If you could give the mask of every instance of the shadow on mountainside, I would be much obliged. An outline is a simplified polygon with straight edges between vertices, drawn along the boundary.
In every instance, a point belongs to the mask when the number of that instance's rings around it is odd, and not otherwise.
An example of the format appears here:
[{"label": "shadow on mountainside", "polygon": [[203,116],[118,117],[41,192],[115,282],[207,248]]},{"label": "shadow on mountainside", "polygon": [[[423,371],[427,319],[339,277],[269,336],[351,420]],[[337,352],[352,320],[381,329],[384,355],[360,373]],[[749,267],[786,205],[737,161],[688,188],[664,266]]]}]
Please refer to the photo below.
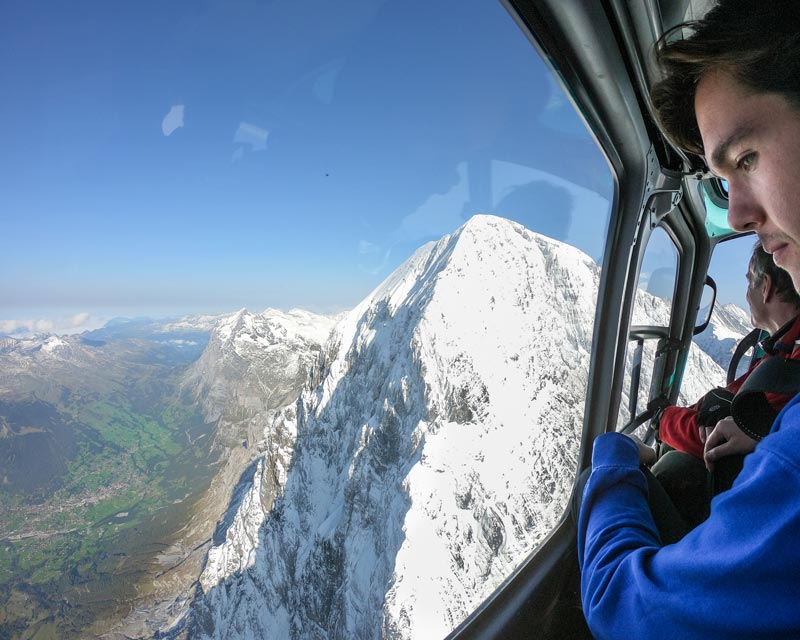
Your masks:
[{"label": "shadow on mountainside", "polygon": [[254,481],[254,476],[259,461],[255,460],[243,471],[234,487],[230,504],[226,510],[222,518],[217,524],[213,533],[212,542],[214,546],[218,546],[225,541],[228,530],[232,524],[245,496],[252,486]]}]

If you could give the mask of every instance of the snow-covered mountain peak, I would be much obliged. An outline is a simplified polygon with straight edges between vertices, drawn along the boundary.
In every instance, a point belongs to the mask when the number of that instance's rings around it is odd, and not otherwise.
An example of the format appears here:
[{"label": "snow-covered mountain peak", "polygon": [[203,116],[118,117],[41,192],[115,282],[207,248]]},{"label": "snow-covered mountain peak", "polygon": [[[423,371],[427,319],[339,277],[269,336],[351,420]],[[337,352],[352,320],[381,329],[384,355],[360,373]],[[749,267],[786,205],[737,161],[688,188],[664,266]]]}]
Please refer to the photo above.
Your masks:
[{"label": "snow-covered mountain peak", "polygon": [[[270,632],[285,637],[305,637],[311,628],[326,628],[330,637],[373,637],[378,629],[392,630],[391,636],[443,635],[498,584],[559,519],[574,477],[599,269],[582,252],[529,231],[511,221],[479,215],[451,235],[421,248],[336,327],[311,382],[295,405],[276,420],[274,428],[297,434],[291,466],[264,463],[258,486],[278,489],[279,503],[249,499],[223,545],[211,555],[201,580],[206,596],[196,605],[197,622],[212,614],[211,626],[199,622],[198,633],[234,637]],[[234,569],[241,589],[231,600],[218,585]],[[261,522],[257,531],[242,532],[254,521]],[[262,604],[247,612],[244,602]]]},{"label": "snow-covered mountain peak", "polygon": [[249,332],[252,326],[253,316],[245,307],[235,312],[221,317],[217,322],[212,331],[212,335],[223,342],[230,341],[232,337],[244,332]]},{"label": "snow-covered mountain peak", "polygon": [[586,254],[571,246],[531,231],[518,223],[488,214],[477,214],[453,233],[442,237],[439,241],[427,243],[421,247],[380,285],[350,315],[357,315],[375,299],[386,298],[390,310],[406,300],[414,283],[420,279],[421,275],[435,273],[447,267],[456,270],[463,270],[482,263],[502,260],[503,256],[497,255],[496,248],[506,246],[517,247],[534,242],[538,245],[538,251],[551,261],[557,255],[564,268],[580,263],[596,266]]},{"label": "snow-covered mountain peak", "polygon": [[56,355],[59,353],[66,353],[71,347],[71,343],[76,341],[72,336],[60,336],[53,334],[39,334],[22,338],[12,337],[0,337],[0,349],[9,352],[13,351],[22,354],[31,354],[36,352],[51,355]]},{"label": "snow-covered mountain peak", "polygon": [[[752,327],[752,321],[749,312],[734,304],[730,303],[716,306],[712,315],[712,322],[718,327],[717,332],[720,337],[737,337],[750,331]],[[724,331],[726,335],[722,336]]]},{"label": "snow-covered mountain peak", "polygon": [[309,341],[320,344],[326,340],[337,319],[297,309],[286,312],[269,308],[260,314],[251,312],[243,308],[236,312],[222,317],[212,332],[212,340],[220,343],[241,355],[243,350],[255,347],[260,348],[282,348],[286,345],[300,341]]},{"label": "snow-covered mountain peak", "polygon": [[[336,327],[332,340],[340,344],[367,345],[377,333],[369,329],[376,320],[382,322],[395,316],[400,309],[410,323],[411,316],[422,311],[435,299],[440,318],[472,325],[464,328],[480,350],[486,343],[480,337],[490,329],[494,336],[515,336],[528,342],[533,335],[524,331],[548,332],[548,324],[541,322],[531,327],[522,327],[519,319],[527,313],[513,310],[547,308],[564,321],[549,325],[556,335],[557,326],[564,326],[568,343],[574,345],[590,340],[594,300],[580,307],[590,315],[577,322],[575,301],[582,295],[593,295],[599,274],[598,266],[583,252],[571,246],[536,233],[515,222],[491,215],[480,214],[474,216],[455,232],[421,247],[377,288]],[[326,393],[335,388],[336,380],[347,372],[345,367],[337,371],[331,370]],[[449,328],[446,321],[438,330],[446,336]]]},{"label": "snow-covered mountain peak", "polygon": [[326,341],[334,324],[338,321],[339,316],[320,315],[306,310],[294,308],[284,312],[280,310],[268,308],[261,314],[272,328],[272,332],[283,337],[302,335],[320,344]]},{"label": "snow-covered mountain peak", "polygon": [[41,347],[42,352],[50,354],[53,354],[67,350],[70,348],[69,344],[63,339],[57,336],[53,335],[44,340]]},{"label": "snow-covered mountain peak", "polygon": [[[193,637],[372,638],[443,637],[503,581],[559,521],[567,505],[577,466],[600,268],[583,252],[495,216],[479,215],[452,234],[419,249],[336,326],[296,404],[283,410],[264,433],[275,454],[265,455],[222,543],[213,548],[200,581],[202,593],[194,604],[190,632]],[[668,304],[649,295],[637,322],[656,325],[669,316]],[[699,379],[720,368],[704,355],[690,358],[683,380]]]}]

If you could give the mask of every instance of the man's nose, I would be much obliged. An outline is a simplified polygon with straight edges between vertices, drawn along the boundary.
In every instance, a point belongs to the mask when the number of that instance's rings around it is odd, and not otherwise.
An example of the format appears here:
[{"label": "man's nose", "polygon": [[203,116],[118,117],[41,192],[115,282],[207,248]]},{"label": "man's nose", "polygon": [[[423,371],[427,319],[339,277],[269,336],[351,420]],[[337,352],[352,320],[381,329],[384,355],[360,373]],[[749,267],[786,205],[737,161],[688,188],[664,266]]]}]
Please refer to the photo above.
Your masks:
[{"label": "man's nose", "polygon": [[739,188],[729,185],[728,202],[728,223],[731,228],[737,231],[753,231],[758,230],[765,221],[766,217],[764,210],[753,196],[745,189]]}]

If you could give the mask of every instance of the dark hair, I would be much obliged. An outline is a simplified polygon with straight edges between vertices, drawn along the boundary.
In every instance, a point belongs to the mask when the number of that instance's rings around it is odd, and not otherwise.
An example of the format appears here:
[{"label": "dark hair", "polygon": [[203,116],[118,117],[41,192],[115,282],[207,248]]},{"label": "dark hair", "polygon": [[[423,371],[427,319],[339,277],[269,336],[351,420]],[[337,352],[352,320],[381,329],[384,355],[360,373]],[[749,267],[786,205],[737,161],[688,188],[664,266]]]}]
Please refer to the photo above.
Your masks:
[{"label": "dark hair", "polygon": [[800,295],[796,290],[790,275],[784,270],[775,264],[771,254],[766,252],[759,241],[754,246],[750,261],[750,270],[753,275],[755,286],[760,285],[765,275],[770,277],[776,294],[781,301],[792,304],[800,309]]},{"label": "dark hair", "polygon": [[[657,56],[665,78],[652,87],[651,98],[661,128],[677,146],[690,153],[704,155],[703,146],[695,115],[694,104],[696,85],[705,73],[715,70],[728,72],[745,87],[755,92],[781,94],[800,110],[800,3],[796,0],[721,0],[701,20],[683,24],[668,30],[660,39],[657,46]],[[675,39],[683,28],[693,32],[687,39]]]}]

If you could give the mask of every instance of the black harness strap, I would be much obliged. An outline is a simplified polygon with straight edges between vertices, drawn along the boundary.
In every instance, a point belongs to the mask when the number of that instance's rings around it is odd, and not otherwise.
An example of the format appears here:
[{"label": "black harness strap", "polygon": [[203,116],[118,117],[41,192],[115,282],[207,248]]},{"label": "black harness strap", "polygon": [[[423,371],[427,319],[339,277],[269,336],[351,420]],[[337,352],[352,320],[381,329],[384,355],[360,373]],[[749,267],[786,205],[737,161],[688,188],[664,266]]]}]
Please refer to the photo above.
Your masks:
[{"label": "black harness strap", "polygon": [[755,328],[743,338],[738,344],[732,356],[727,372],[726,386],[736,379],[736,373],[740,362],[742,358],[749,349],[755,348],[759,341],[761,334],[761,329]]}]

